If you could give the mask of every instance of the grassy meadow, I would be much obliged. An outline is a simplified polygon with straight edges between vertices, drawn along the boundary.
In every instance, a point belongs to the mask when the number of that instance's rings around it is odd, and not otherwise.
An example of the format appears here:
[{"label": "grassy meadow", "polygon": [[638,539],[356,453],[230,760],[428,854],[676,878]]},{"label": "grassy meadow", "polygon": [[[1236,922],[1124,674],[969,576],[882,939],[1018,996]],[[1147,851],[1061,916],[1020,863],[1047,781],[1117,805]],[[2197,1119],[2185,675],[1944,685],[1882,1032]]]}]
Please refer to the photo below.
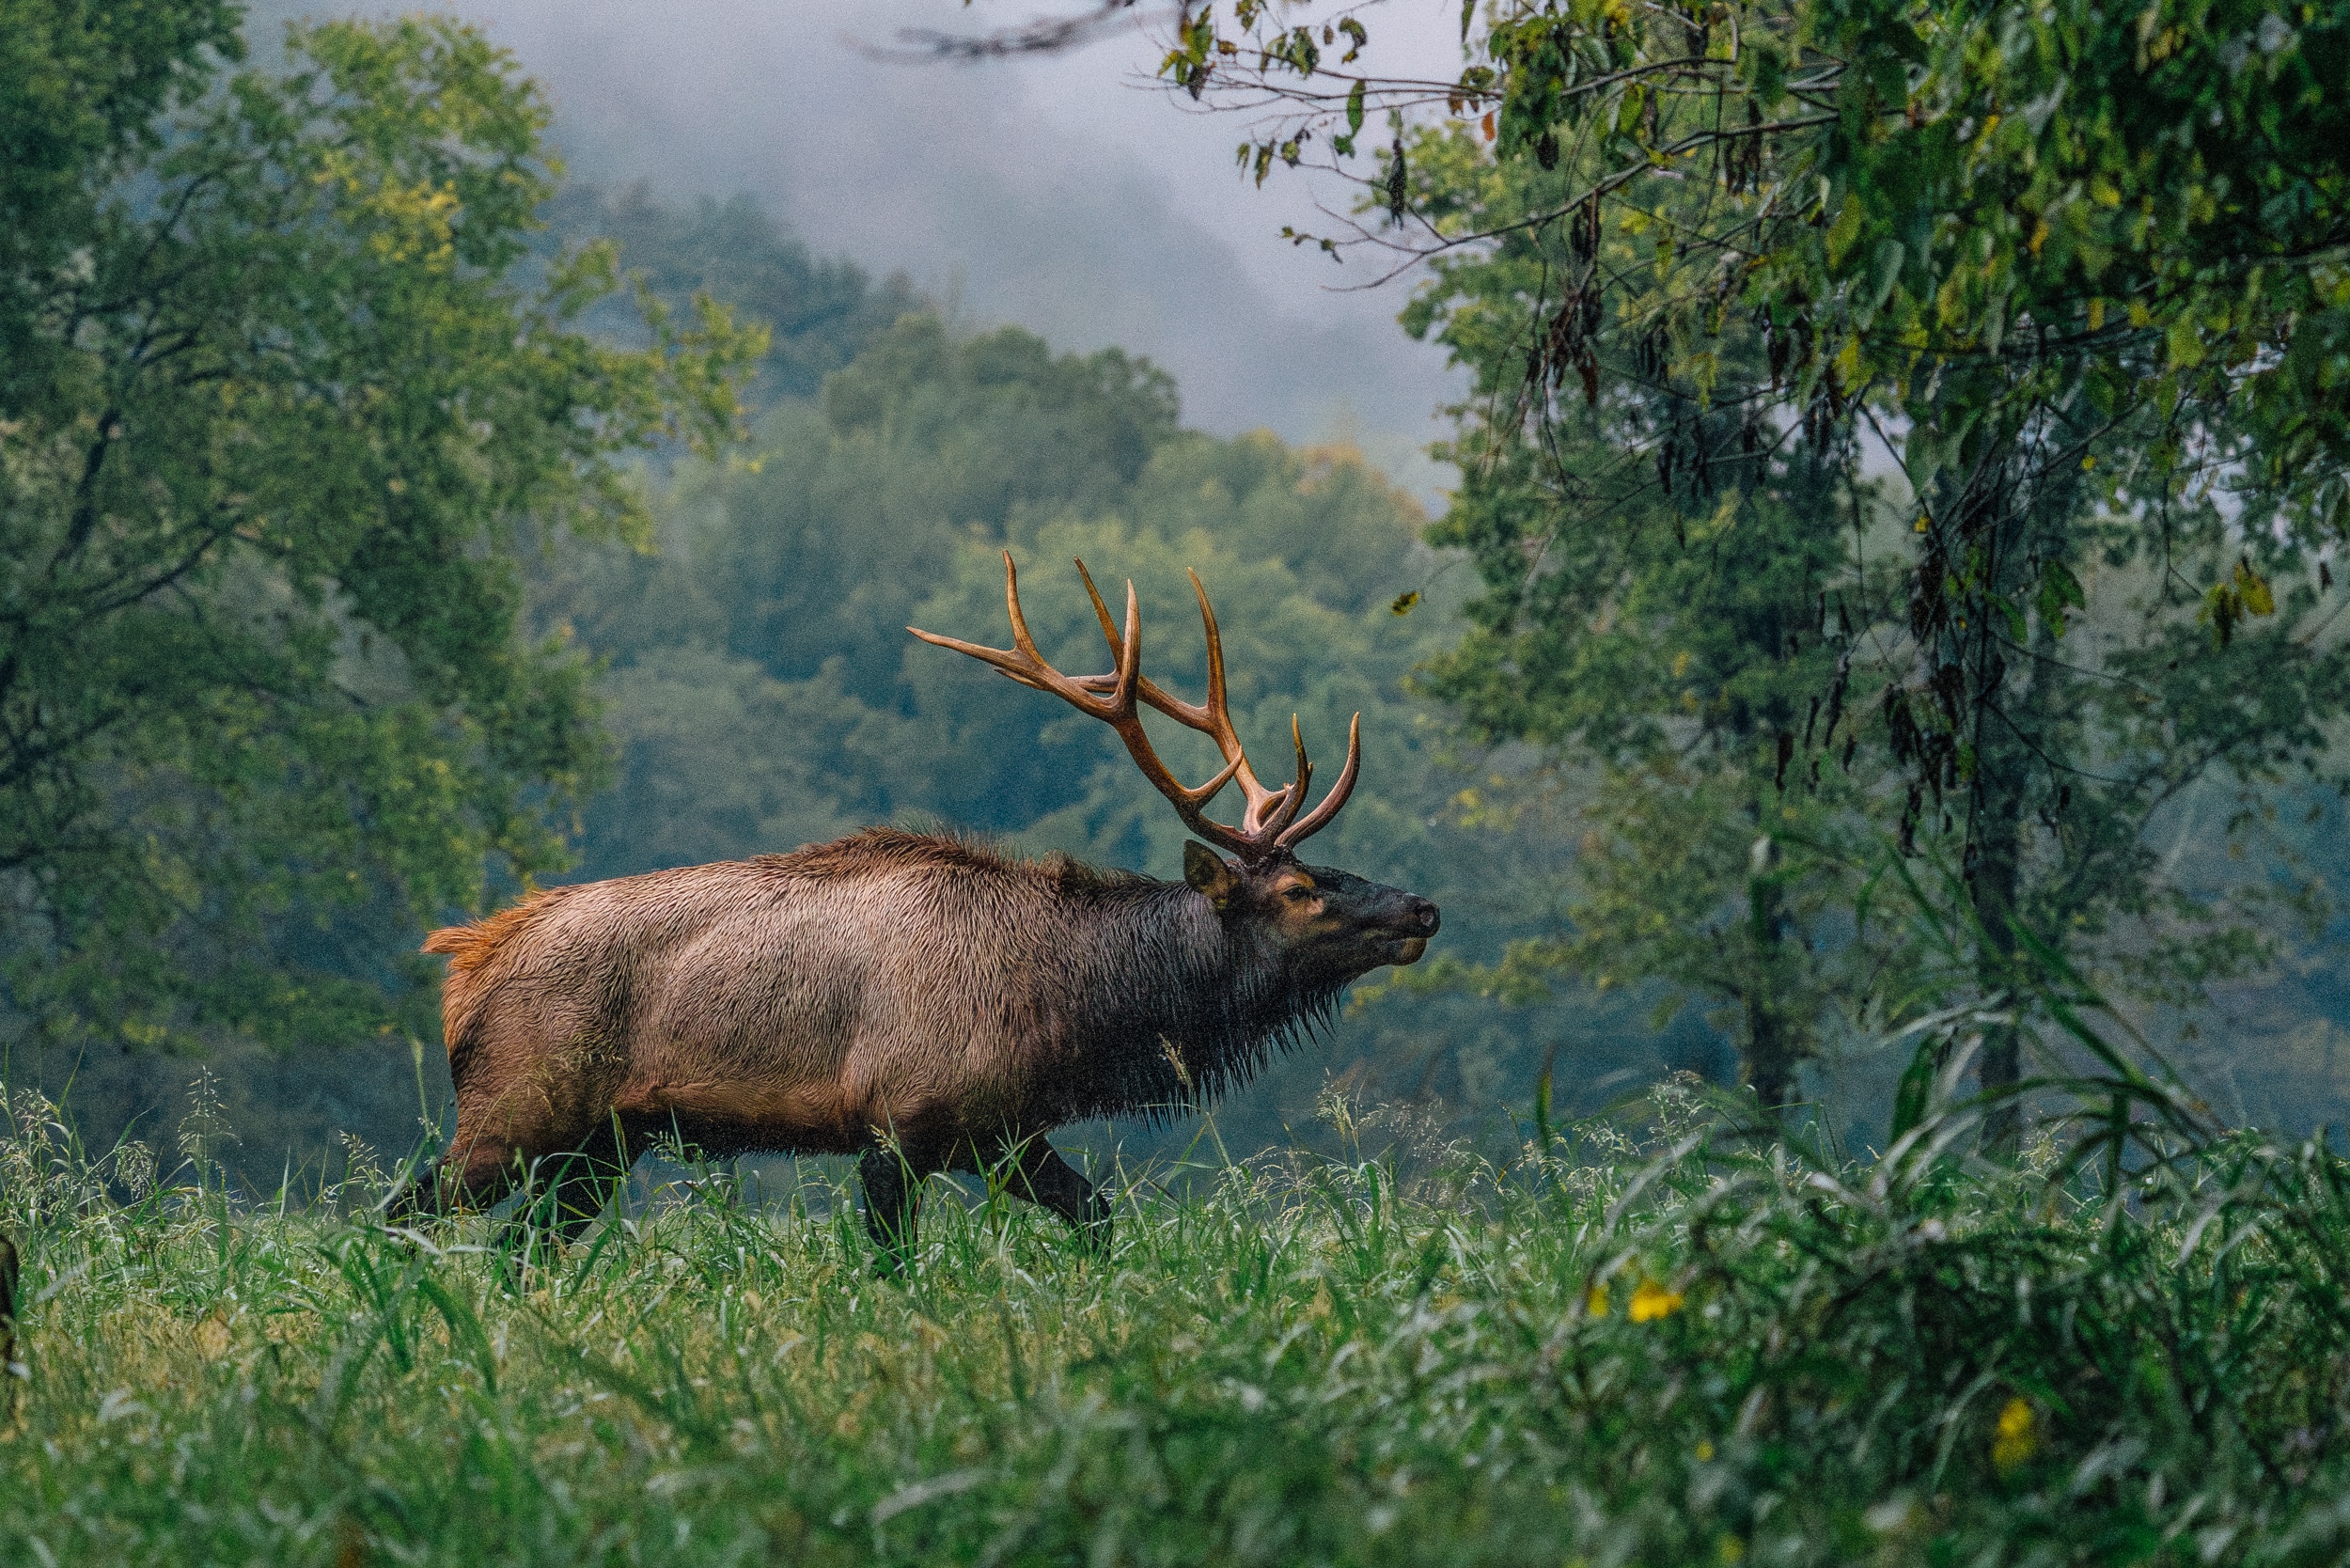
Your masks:
[{"label": "grassy meadow", "polygon": [[1044,1215],[978,1190],[932,1203],[909,1277],[879,1279],[849,1196],[816,1177],[754,1203],[719,1173],[615,1217],[552,1256],[522,1218],[495,1236],[478,1220],[418,1240],[370,1221],[371,1167],[304,1205],[238,1203],[204,1179],[200,1138],[175,1186],[136,1146],[90,1161],[28,1096],[6,1145],[8,1219],[24,1253],[19,1363],[0,1433],[0,1559],[12,1563],[1644,1563],[2338,1562],[2350,1548],[2350,1305],[2341,1287],[2350,1189],[2324,1152],[2227,1140],[2104,1182],[2059,1165],[2048,1142],[2002,1168],[1954,1152],[1971,1135],[1930,1117],[1887,1157],[1856,1165],[1741,1141],[1695,1090],[1665,1089],[1638,1129],[1598,1123],[1532,1139],[1500,1162],[1450,1147],[1391,1147],[1333,1103],[1342,1158],[1291,1152],[1198,1171],[1120,1172],[1117,1239],[1101,1258]]}]

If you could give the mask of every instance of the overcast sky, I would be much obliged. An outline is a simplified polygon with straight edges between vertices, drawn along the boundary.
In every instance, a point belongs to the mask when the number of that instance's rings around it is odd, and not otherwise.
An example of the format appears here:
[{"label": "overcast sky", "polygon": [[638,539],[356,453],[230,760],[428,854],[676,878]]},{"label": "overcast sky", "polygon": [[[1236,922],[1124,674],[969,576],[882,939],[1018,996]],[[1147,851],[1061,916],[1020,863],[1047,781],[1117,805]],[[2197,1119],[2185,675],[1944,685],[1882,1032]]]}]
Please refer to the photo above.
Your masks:
[{"label": "overcast sky", "polygon": [[[1441,432],[1432,415],[1454,386],[1439,352],[1408,340],[1395,323],[1409,280],[1363,293],[1328,289],[1368,275],[1277,238],[1284,223],[1328,227],[1313,201],[1349,202],[1345,191],[1281,173],[1258,191],[1233,169],[1236,120],[1181,108],[1146,82],[1162,48],[1141,25],[1125,27],[1071,54],[1007,62],[903,64],[875,60],[851,42],[885,43],[907,24],[958,29],[1078,9],[1089,0],[456,0],[450,8],[481,25],[547,87],[556,110],[556,136],[576,175],[603,180],[649,178],[666,195],[754,193],[820,252],[851,256],[877,272],[903,270],[934,296],[958,298],[967,324],[1022,323],[1069,350],[1116,344],[1147,354],[1178,376],[1188,421],[1221,433],[1267,425],[1292,441],[1355,438],[1394,475],[1425,494],[1441,478],[1417,452]],[[1390,39],[1442,53],[1458,31],[1455,0],[1397,0],[1372,19]],[[299,8],[282,3],[257,7],[257,23]]]}]

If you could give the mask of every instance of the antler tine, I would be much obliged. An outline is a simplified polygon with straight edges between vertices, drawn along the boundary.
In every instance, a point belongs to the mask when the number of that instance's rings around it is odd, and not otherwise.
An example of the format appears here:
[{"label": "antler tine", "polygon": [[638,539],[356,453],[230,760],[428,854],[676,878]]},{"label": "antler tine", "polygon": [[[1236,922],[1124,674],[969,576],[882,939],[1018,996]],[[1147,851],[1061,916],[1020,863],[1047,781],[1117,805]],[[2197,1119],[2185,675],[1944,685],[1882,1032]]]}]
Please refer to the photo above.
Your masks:
[{"label": "antler tine", "polygon": [[1226,729],[1230,729],[1226,695],[1226,681],[1219,628],[1209,598],[1196,570],[1186,569],[1201,611],[1208,673],[1208,692],[1204,710],[1205,713],[1224,717]]},{"label": "antler tine", "polygon": [[1141,732],[1135,708],[1135,698],[1139,676],[1139,619],[1137,596],[1133,581],[1128,579],[1123,646],[1118,661],[1119,680],[1115,696],[1116,706],[1128,721],[1134,723],[1136,734]]},{"label": "antler tine", "polygon": [[1036,670],[1052,670],[1037,650],[1037,639],[1027,631],[1027,616],[1020,613],[1020,569],[1013,567],[1013,553],[1007,549],[1004,555],[1004,612],[1013,625],[1013,645]]},{"label": "antler tine", "polygon": [[[1121,651],[1121,640],[1105,604],[1082,559],[1078,558],[1074,562],[1097,617],[1100,626],[1110,648],[1115,661]],[[1086,678],[1089,684],[1104,678]],[[1130,579],[1129,587],[1131,598],[1132,583]]]},{"label": "antler tine", "polygon": [[923,641],[979,659],[1013,681],[1035,689],[1049,691],[1053,688],[1022,668],[1016,652],[994,649],[963,640],[929,633],[919,628],[908,626],[909,633]]},{"label": "antler tine", "polygon": [[[1195,833],[1250,862],[1259,862],[1312,834],[1335,815],[1353,787],[1359,762],[1359,714],[1350,735],[1348,761],[1338,784],[1314,813],[1299,819],[1313,774],[1298,723],[1292,717],[1297,771],[1294,782],[1268,791],[1253,773],[1230,715],[1220,633],[1210,601],[1196,572],[1190,574],[1200,605],[1208,659],[1208,700],[1199,706],[1179,699],[1141,674],[1138,597],[1131,578],[1127,584],[1125,623],[1121,635],[1083,561],[1075,563],[1115,664],[1106,674],[1072,678],[1053,668],[1039,652],[1020,604],[1014,560],[1006,550],[1006,600],[1015,648],[1003,651],[909,628],[920,639],[979,659],[1020,683],[1052,693],[1116,729],[1138,768]],[[1157,757],[1139,715],[1138,702],[1214,739],[1225,758],[1225,766],[1197,789],[1183,785]],[[1226,785],[1238,780],[1246,801],[1239,828],[1207,820],[1203,809]]]},{"label": "antler tine", "polygon": [[[1311,811],[1278,834],[1275,841],[1279,848],[1291,849],[1327,824],[1344,805],[1354,787],[1359,772],[1359,711],[1351,721],[1347,759],[1339,778],[1322,803]],[[1301,775],[1300,798],[1303,794],[1303,775],[1306,771],[1301,737],[1300,747]]]},{"label": "antler tine", "polygon": [[1208,688],[1205,703],[1198,707],[1182,703],[1184,713],[1169,714],[1214,738],[1225,756],[1242,760],[1236,774],[1245,793],[1244,830],[1258,841],[1272,838],[1294,812],[1299,792],[1289,786],[1268,791],[1246,762],[1244,748],[1229,713],[1229,697],[1220,631],[1210,599],[1196,570],[1187,572],[1200,608],[1207,662]]},{"label": "antler tine", "polygon": [[1302,729],[1297,715],[1292,713],[1292,738],[1295,756],[1294,786],[1285,789],[1277,832],[1286,829],[1294,820],[1308,796],[1313,770],[1302,736]]}]

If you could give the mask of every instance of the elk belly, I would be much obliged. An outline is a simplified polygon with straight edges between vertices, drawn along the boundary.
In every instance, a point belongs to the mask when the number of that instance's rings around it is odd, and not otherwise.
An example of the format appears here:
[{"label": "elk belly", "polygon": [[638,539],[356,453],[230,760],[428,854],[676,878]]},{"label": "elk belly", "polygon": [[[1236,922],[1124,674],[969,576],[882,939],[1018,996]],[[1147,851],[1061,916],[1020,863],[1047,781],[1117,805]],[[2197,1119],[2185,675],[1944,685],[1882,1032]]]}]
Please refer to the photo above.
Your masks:
[{"label": "elk belly", "polygon": [[752,1152],[800,1153],[856,1153],[870,1143],[870,1135],[858,1118],[855,1101],[838,1081],[780,1083],[733,1077],[693,1081],[665,1080],[630,1085],[615,1106],[624,1121],[646,1128],[652,1137],[673,1130],[684,1140],[715,1154]]}]

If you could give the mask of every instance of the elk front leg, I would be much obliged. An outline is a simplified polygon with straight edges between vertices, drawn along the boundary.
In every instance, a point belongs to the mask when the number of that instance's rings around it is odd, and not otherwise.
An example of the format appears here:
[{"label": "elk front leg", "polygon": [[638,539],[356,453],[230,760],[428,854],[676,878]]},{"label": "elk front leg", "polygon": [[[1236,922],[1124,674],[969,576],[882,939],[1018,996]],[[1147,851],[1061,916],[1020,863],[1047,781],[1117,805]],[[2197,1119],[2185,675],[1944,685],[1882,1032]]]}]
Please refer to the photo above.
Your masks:
[{"label": "elk front leg", "polygon": [[1005,1189],[1058,1215],[1079,1232],[1093,1252],[1106,1253],[1111,1240],[1112,1219],[1109,1204],[1095,1186],[1039,1135],[1001,1149],[999,1153],[1016,1156],[1005,1175]]}]

